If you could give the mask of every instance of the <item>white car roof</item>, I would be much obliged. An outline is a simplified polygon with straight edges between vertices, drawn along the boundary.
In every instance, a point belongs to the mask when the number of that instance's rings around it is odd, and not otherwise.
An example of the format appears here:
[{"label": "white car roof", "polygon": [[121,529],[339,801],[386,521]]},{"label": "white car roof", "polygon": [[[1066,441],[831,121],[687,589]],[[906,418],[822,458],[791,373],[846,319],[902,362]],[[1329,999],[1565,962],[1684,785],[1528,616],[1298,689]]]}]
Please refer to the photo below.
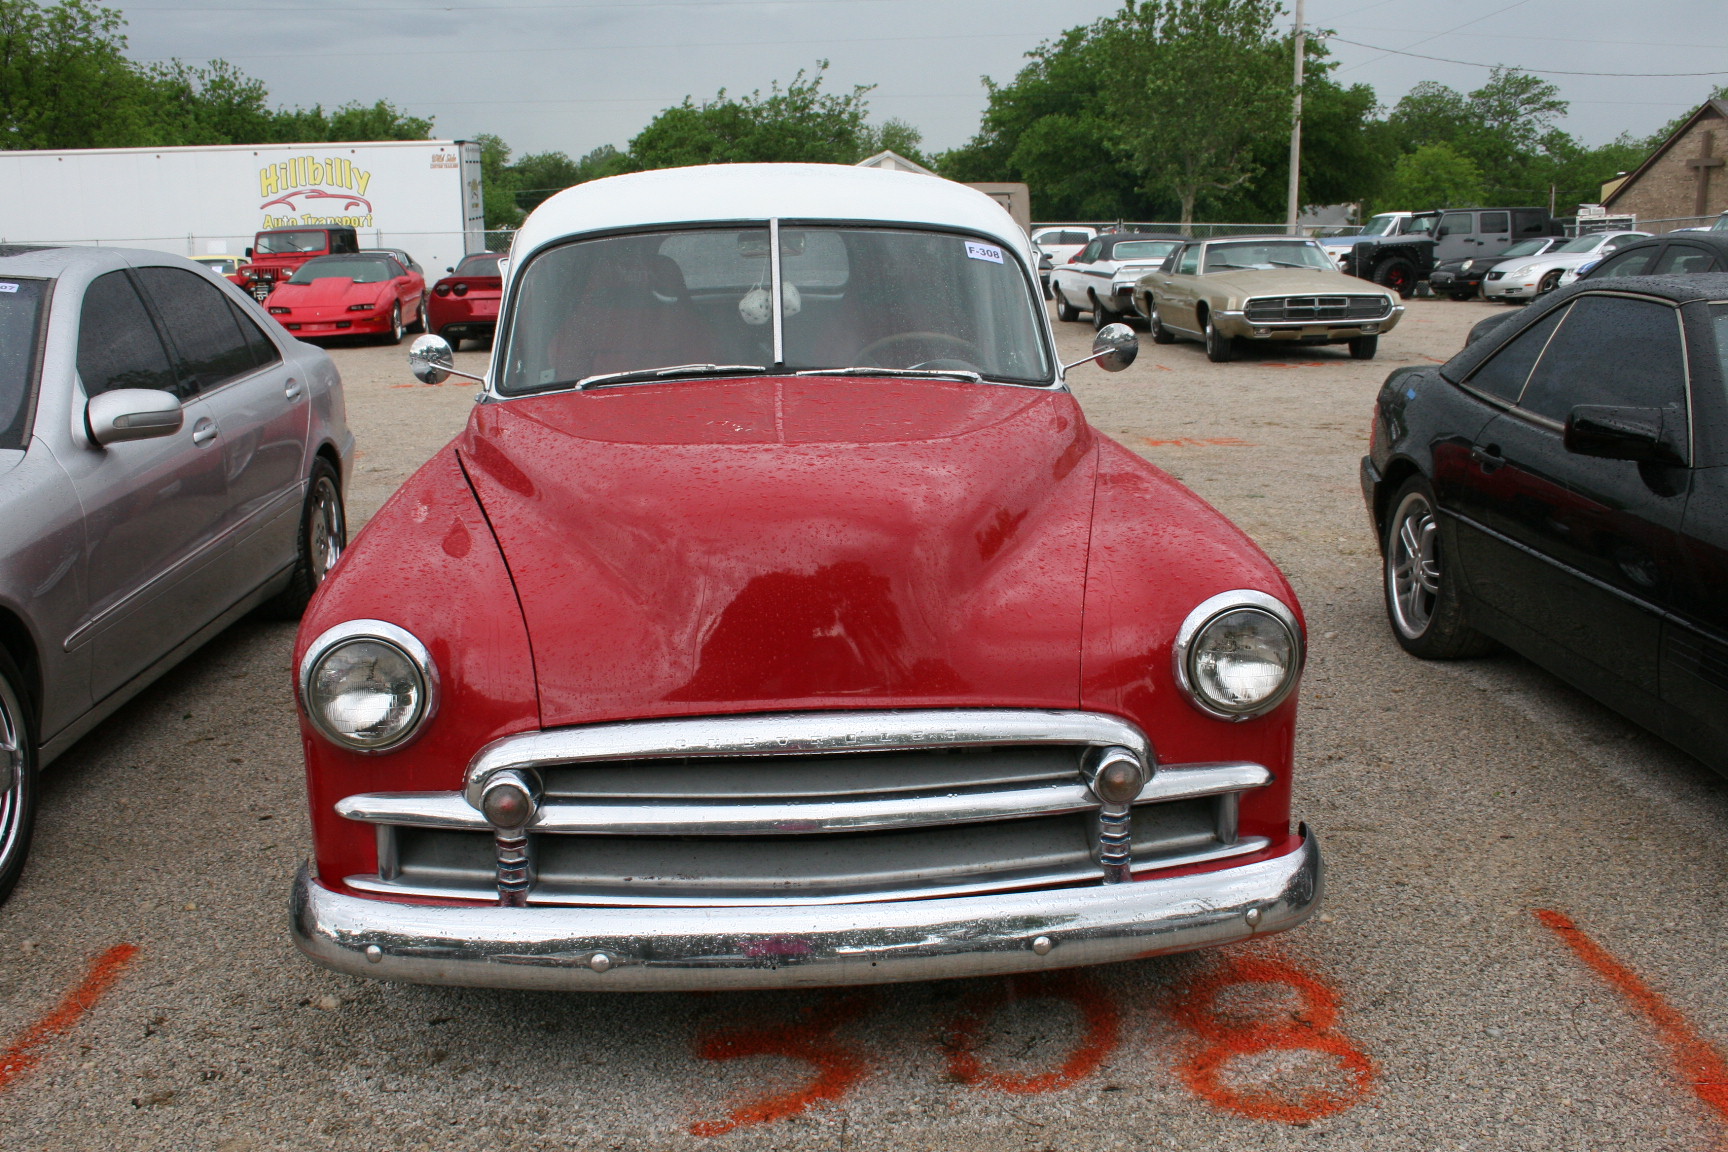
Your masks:
[{"label": "white car roof", "polygon": [[595,180],[561,191],[534,210],[513,239],[509,271],[512,275],[538,249],[575,235],[620,229],[711,222],[763,221],[771,218],[935,225],[983,234],[1016,251],[1029,267],[1033,262],[1029,238],[998,203],[982,192],[943,178],[889,170],[825,164],[730,164],[653,170]]}]

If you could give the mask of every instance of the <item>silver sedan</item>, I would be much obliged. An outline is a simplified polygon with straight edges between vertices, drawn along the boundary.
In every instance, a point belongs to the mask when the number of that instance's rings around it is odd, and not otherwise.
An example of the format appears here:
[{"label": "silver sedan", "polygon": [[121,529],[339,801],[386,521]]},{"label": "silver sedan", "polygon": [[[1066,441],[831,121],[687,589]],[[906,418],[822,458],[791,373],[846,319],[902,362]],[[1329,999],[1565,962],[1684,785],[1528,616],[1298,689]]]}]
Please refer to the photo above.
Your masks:
[{"label": "silver sedan", "polygon": [[38,771],[86,732],[228,624],[257,607],[296,617],[346,544],[343,488],[354,455],[338,374],[325,352],[292,339],[246,295],[191,261],[163,253],[107,248],[0,246],[0,900],[10,893],[24,866],[33,821]]}]

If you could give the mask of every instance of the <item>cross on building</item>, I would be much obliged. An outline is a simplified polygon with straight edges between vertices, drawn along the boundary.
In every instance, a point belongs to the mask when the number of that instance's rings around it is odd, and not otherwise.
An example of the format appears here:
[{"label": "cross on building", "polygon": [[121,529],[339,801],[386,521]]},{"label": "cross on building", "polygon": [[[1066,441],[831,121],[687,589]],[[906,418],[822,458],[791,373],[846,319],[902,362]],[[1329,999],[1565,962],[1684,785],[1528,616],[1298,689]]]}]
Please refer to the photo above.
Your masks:
[{"label": "cross on building", "polygon": [[1711,171],[1724,165],[1726,159],[1713,155],[1714,131],[1708,131],[1701,134],[1700,156],[1686,162],[1687,166],[1696,172],[1696,183],[1694,216],[1703,217],[1708,213],[1708,199]]}]

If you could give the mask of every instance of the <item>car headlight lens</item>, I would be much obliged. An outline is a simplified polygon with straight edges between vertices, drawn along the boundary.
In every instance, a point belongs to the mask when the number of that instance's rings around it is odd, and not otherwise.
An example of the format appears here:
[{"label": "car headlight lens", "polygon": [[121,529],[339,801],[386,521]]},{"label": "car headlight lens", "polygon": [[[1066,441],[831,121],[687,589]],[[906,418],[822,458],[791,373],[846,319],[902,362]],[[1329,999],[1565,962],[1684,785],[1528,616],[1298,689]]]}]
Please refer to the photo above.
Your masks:
[{"label": "car headlight lens", "polygon": [[437,681],[435,669],[425,648],[410,632],[381,621],[352,621],[325,632],[309,648],[301,666],[301,700],[314,726],[334,744],[356,751],[374,754],[400,747],[418,733],[435,708]]},{"label": "car headlight lens", "polygon": [[1297,683],[1303,662],[1303,647],[1299,628],[1291,610],[1273,596],[1250,590],[1237,590],[1209,598],[1190,613],[1178,633],[1175,654],[1177,680],[1196,707],[1214,717],[1236,721],[1263,715],[1281,704]]},{"label": "car headlight lens", "polygon": [[1460,271],[1468,271],[1474,266],[1475,262],[1474,260],[1465,260],[1460,266]]}]

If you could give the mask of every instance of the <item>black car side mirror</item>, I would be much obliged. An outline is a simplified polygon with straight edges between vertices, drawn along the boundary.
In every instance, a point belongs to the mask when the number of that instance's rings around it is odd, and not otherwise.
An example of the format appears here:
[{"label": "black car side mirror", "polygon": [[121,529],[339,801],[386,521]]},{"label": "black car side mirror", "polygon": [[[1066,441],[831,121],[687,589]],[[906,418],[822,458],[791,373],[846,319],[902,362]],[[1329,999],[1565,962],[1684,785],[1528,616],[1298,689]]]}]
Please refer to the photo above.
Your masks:
[{"label": "black car side mirror", "polygon": [[244,249],[244,254],[247,259],[251,259],[254,254],[254,250],[251,246]]},{"label": "black car side mirror", "polygon": [[1673,422],[1664,409],[1598,405],[1580,405],[1571,410],[1565,425],[1564,444],[1568,451],[1581,455],[1646,463],[1677,465],[1685,463],[1683,456],[1673,443],[1666,424]]}]

